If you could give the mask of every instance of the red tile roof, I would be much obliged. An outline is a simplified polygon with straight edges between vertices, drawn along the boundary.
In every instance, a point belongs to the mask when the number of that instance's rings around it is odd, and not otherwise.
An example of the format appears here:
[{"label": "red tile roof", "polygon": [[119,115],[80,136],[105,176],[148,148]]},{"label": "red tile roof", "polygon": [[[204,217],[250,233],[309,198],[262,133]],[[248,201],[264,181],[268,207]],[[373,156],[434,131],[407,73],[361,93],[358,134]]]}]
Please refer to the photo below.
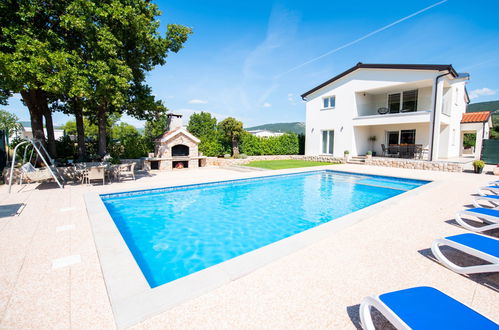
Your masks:
[{"label": "red tile roof", "polygon": [[484,112],[479,112],[463,113],[461,123],[469,123],[484,122],[488,121],[490,116],[490,112],[486,111],[482,111]]}]

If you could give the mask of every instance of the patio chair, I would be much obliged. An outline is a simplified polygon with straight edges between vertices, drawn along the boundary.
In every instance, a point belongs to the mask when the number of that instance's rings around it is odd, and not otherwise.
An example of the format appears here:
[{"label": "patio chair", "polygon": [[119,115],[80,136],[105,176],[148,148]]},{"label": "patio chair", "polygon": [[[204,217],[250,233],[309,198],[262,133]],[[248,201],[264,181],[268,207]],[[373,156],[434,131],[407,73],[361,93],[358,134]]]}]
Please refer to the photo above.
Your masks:
[{"label": "patio chair", "polygon": [[399,156],[400,147],[397,145],[389,145],[388,150],[388,156],[391,157],[395,157]]},{"label": "patio chair", "polygon": [[[456,214],[455,219],[461,226],[471,231],[477,232],[481,232],[499,228],[499,210],[496,210],[488,208],[483,208],[473,208],[466,210],[461,211]],[[474,226],[469,224],[462,219],[464,217],[471,217],[476,218],[482,221],[486,225],[480,226]]]},{"label": "patio chair", "polygon": [[370,311],[372,307],[376,308],[389,321],[398,329],[498,329],[498,325],[494,322],[465,305],[436,289],[431,287],[415,287],[407,289],[386,293],[378,296],[364,298],[360,306],[359,310],[362,328],[366,330],[374,330],[375,328]]},{"label": "patio chair", "polygon": [[[499,272],[499,240],[497,239],[472,233],[466,233],[435,240],[432,245],[431,250],[434,255],[442,264],[456,273],[465,274],[484,273]],[[488,262],[488,264],[469,266],[459,266],[452,262],[444,256],[439,247],[445,245]]]},{"label": "patio chair", "polygon": [[400,157],[403,158],[409,158],[409,149],[407,145],[400,145],[399,154]]},{"label": "patio chair", "polygon": [[493,185],[488,185],[490,186],[485,186],[478,189],[478,194],[482,196],[483,196],[487,195],[486,191],[488,191],[490,193],[497,195],[499,195],[499,186]]},{"label": "patio chair", "polygon": [[120,181],[122,177],[130,177],[134,180],[135,180],[134,169],[136,165],[135,161],[131,163],[121,164],[119,166],[119,171],[118,173]]},{"label": "patio chair", "polygon": [[491,206],[493,207],[486,206],[488,207],[487,208],[499,209],[499,195],[487,195],[483,196],[476,196],[473,201],[473,205],[477,208],[478,208],[487,207],[479,203],[479,201],[486,201],[493,205]]},{"label": "patio chair", "polygon": [[418,159],[422,159],[423,153],[423,146],[421,145],[415,145],[414,154],[414,158]]},{"label": "patio chair", "polygon": [[105,175],[106,175],[104,166],[94,166],[86,169],[83,173],[83,177],[82,182],[87,182],[87,184],[90,184],[91,180],[102,180],[104,186],[105,184]]},{"label": "patio chair", "polygon": [[387,154],[388,150],[384,144],[381,144],[382,151],[382,155],[384,158]]}]

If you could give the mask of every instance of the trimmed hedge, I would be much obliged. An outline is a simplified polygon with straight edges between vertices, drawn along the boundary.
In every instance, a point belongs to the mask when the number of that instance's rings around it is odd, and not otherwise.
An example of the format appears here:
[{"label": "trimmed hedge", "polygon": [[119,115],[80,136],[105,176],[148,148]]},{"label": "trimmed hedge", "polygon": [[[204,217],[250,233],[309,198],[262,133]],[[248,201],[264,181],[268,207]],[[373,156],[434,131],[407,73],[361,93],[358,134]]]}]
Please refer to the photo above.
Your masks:
[{"label": "trimmed hedge", "polygon": [[300,153],[300,140],[297,134],[291,133],[287,133],[280,136],[272,137],[257,137],[248,133],[242,136],[239,144],[240,152],[250,156],[263,155],[292,155]]}]

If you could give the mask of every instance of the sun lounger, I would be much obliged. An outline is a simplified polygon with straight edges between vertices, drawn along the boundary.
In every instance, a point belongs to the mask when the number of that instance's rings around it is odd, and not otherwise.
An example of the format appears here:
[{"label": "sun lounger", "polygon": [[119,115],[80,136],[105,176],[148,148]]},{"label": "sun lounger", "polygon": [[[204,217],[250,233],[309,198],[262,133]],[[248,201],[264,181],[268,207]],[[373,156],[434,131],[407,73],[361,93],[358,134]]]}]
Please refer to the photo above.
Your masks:
[{"label": "sun lounger", "polygon": [[375,329],[371,316],[370,310],[372,306],[380,312],[398,329],[498,329],[499,325],[465,305],[436,289],[429,287],[416,287],[383,294],[375,297],[366,297],[362,302],[360,308],[360,317],[363,329],[368,330]]},{"label": "sun lounger", "polygon": [[[469,230],[477,232],[481,232],[494,229],[499,228],[499,210],[492,209],[488,208],[481,208],[473,208],[461,211],[456,214],[455,219],[461,226]],[[487,224],[479,227],[471,225],[467,223],[462,219],[464,217],[473,217],[477,218]]]},{"label": "sun lounger", "polygon": [[499,205],[499,195],[487,195],[483,196],[476,196],[473,201],[473,205],[478,208],[484,207],[483,205],[478,202],[480,201],[486,201],[493,205],[491,206],[493,207],[488,207],[491,208],[498,209]]},{"label": "sun lounger", "polygon": [[499,186],[494,185],[490,185],[488,186],[480,187],[478,191],[479,195],[483,196],[487,195],[486,191],[492,194],[499,195]]},{"label": "sun lounger", "polygon": [[[431,248],[434,255],[443,265],[457,273],[464,274],[499,272],[499,240],[497,239],[472,233],[466,233],[435,240],[433,243]],[[473,266],[458,266],[445,257],[440,249],[440,246],[444,246],[448,246],[470,255],[474,256],[490,263],[490,264],[477,265]]]},{"label": "sun lounger", "polygon": [[490,187],[491,186],[495,186],[493,185],[498,186],[499,186],[499,180],[495,180],[497,181],[493,181],[489,182]]}]

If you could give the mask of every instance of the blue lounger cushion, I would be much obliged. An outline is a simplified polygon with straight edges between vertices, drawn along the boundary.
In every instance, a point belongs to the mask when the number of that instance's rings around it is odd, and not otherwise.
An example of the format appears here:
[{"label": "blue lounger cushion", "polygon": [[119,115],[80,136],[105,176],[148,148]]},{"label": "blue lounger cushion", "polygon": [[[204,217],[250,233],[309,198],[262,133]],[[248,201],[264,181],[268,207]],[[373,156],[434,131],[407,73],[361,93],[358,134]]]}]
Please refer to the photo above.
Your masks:
[{"label": "blue lounger cushion", "polygon": [[466,234],[461,234],[453,236],[445,237],[445,239],[449,240],[482,252],[498,258],[499,258],[499,241],[488,237],[470,233],[464,233]]},{"label": "blue lounger cushion", "polygon": [[495,217],[499,217],[499,210],[497,210],[489,208],[470,208],[472,209],[463,210],[466,212],[471,212],[484,215]]},{"label": "blue lounger cushion", "polygon": [[499,325],[463,304],[436,289],[429,287],[417,287],[393,292],[380,295],[379,299],[387,306],[402,320],[413,329],[499,329]]},{"label": "blue lounger cushion", "polygon": [[498,199],[499,201],[499,195],[486,195],[482,197],[485,197],[493,199]]}]

